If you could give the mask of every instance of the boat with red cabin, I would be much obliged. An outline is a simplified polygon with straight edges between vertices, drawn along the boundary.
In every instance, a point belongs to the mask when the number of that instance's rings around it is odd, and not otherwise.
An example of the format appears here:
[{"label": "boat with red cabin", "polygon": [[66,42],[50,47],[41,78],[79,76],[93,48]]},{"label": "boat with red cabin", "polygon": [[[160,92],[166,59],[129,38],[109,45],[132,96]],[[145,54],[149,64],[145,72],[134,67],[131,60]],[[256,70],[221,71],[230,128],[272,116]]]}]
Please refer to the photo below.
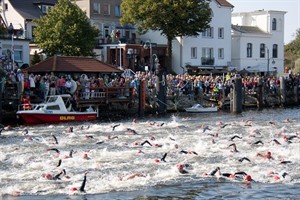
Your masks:
[{"label": "boat with red cabin", "polygon": [[32,108],[27,110],[20,110],[16,112],[17,116],[23,119],[26,124],[37,124],[54,123],[69,122],[82,121],[95,120],[97,117],[97,112],[90,107],[83,111],[75,111],[72,105],[73,103],[72,96],[69,94],[63,94],[61,95],[55,95],[47,97],[46,101],[43,103],[32,105]]}]

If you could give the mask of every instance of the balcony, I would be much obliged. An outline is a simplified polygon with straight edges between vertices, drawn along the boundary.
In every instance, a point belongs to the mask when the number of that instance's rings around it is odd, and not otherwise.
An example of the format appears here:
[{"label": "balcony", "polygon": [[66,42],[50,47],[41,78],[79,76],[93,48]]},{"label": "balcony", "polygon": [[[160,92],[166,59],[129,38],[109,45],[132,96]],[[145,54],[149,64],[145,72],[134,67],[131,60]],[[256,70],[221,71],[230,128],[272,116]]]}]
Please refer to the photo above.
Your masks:
[{"label": "balcony", "polygon": [[214,58],[208,57],[201,57],[201,65],[214,65]]}]

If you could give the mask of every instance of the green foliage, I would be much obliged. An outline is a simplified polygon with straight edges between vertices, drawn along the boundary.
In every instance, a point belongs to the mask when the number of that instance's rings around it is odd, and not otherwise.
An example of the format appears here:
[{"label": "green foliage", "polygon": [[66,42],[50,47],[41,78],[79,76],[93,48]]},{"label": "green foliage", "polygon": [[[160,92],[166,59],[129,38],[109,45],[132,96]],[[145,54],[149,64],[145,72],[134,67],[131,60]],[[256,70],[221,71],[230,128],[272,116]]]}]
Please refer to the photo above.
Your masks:
[{"label": "green foliage", "polygon": [[34,21],[37,25],[34,33],[35,37],[34,41],[48,56],[52,56],[58,54],[69,56],[90,56],[94,55],[93,52],[99,32],[96,28],[90,25],[89,20],[85,14],[77,5],[72,3],[68,0],[59,0],[57,4],[49,11],[47,15],[43,16],[39,19]]},{"label": "green foliage", "polygon": [[172,41],[175,37],[180,36],[184,37],[187,36],[198,36],[204,29],[208,28],[211,20],[212,14],[209,4],[210,0],[123,0],[121,5],[122,13],[122,17],[119,21],[123,24],[135,24],[137,27],[140,33],[144,33],[149,30],[160,31],[162,35],[166,37],[168,41],[168,71],[171,71],[170,66],[172,66],[171,60],[172,56]]},{"label": "green foliage", "polygon": [[40,56],[37,52],[38,51],[35,51],[31,61],[31,65],[33,65],[39,63],[41,61]]},{"label": "green foliage", "polygon": [[284,49],[285,57],[284,61],[285,66],[290,68],[294,71],[295,64],[296,60],[300,58],[300,30],[299,28],[296,32],[296,36],[294,40],[292,40],[289,44],[285,45],[285,51]]},{"label": "green foliage", "polygon": [[295,65],[292,71],[293,71],[294,74],[300,74],[300,58],[299,58],[295,61]]}]

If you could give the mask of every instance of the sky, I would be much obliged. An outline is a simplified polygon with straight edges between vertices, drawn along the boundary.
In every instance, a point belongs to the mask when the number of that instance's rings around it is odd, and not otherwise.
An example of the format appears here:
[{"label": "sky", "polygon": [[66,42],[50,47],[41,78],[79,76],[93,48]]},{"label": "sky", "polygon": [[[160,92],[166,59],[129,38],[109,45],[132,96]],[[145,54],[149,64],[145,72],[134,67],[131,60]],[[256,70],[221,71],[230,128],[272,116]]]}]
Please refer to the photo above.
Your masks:
[{"label": "sky", "polygon": [[286,11],[285,18],[285,22],[284,43],[286,44],[290,42],[295,39],[296,31],[296,30],[300,28],[300,0],[226,0],[229,2],[234,6],[233,11],[233,13],[240,12],[247,12],[259,10],[269,10]]}]

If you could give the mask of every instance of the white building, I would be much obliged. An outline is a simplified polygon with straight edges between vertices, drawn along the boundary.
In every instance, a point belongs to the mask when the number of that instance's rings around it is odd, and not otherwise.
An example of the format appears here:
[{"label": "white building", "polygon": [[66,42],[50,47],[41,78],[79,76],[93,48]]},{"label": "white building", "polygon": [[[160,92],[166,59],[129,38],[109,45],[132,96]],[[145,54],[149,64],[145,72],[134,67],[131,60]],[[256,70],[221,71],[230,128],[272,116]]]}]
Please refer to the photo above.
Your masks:
[{"label": "white building", "polygon": [[[210,26],[206,31],[201,33],[198,37],[185,37],[181,38],[179,37],[173,40],[172,59],[173,70],[180,75],[188,70],[197,71],[205,69],[225,69],[231,65],[231,14],[233,6],[225,0],[212,0],[210,4],[213,14]],[[159,32],[149,32],[146,34],[141,36],[141,41],[151,40],[151,42],[161,44],[167,44],[167,41],[165,37],[161,36]]]},{"label": "white building", "polygon": [[[8,28],[12,24],[14,32],[13,37],[13,41],[7,40],[3,40],[1,45],[2,47],[2,55],[7,57],[9,50],[14,49],[14,59],[17,64],[18,62],[19,68],[23,64],[30,64],[30,54],[33,55],[35,50],[42,51],[33,46],[29,47],[29,43],[34,37],[33,31],[36,26],[33,20],[38,19],[42,16],[46,14],[51,7],[58,1],[56,0],[45,0],[41,1],[25,0],[0,0],[0,5],[1,15],[0,19],[2,28]],[[13,43],[13,48],[11,47]]]},{"label": "white building", "polygon": [[273,11],[257,10],[259,11],[236,13],[232,14],[232,62],[232,66],[239,70],[245,69],[251,72],[257,72],[272,73],[276,71],[280,73],[284,72],[284,15],[287,13],[283,11]]}]

